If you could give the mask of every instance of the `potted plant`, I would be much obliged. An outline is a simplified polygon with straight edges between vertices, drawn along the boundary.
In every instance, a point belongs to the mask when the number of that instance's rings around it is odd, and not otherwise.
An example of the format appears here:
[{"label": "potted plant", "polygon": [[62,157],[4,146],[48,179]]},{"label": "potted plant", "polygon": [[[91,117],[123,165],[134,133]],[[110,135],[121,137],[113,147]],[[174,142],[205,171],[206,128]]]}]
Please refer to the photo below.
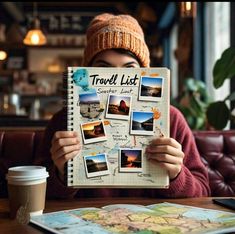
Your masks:
[{"label": "potted plant", "polygon": [[187,78],[184,82],[183,92],[176,99],[172,100],[171,99],[171,104],[177,107],[183,114],[185,118],[191,129],[196,130],[202,130],[206,129],[207,122],[206,119],[206,112],[207,108],[211,101],[210,97],[209,97],[207,92],[205,83],[199,80],[198,80],[191,78]]},{"label": "potted plant", "polygon": [[[231,93],[230,93],[224,100],[211,103],[210,104],[207,109],[206,114],[207,120],[209,125],[214,128],[220,130],[225,128],[229,120],[234,120],[235,118],[235,117],[230,110],[228,106],[228,101],[234,101],[235,99],[235,91]],[[213,84],[216,89],[221,87],[226,79],[231,79],[235,77],[235,48],[233,47],[228,47],[222,54],[221,58],[218,59],[215,64],[213,68]]]}]

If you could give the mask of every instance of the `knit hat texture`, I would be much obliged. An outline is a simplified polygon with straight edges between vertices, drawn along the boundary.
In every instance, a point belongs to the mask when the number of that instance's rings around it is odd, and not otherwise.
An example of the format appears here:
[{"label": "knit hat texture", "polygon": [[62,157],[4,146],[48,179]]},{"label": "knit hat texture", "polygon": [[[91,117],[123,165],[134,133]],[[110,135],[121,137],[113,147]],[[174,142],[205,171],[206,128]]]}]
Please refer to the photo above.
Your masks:
[{"label": "knit hat texture", "polygon": [[143,67],[149,67],[150,63],[149,49],[146,44],[143,31],[136,19],[129,15],[115,15],[107,13],[103,13],[95,17],[91,22],[87,30],[86,37],[86,46],[84,52],[83,62],[83,66],[89,66],[89,64],[95,56],[100,52],[108,49],[119,48],[125,49],[130,51],[137,56]]}]

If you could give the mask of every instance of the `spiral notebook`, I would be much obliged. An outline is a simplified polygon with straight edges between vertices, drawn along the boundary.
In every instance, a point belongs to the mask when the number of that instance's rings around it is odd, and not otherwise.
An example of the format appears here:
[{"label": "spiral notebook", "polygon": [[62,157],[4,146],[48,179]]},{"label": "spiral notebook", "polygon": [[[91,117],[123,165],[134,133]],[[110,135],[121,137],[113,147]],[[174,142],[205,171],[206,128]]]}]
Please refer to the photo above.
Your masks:
[{"label": "spiral notebook", "polygon": [[83,188],[95,187],[150,188],[167,188],[169,185],[169,178],[166,170],[157,166],[153,161],[147,159],[145,152],[145,148],[154,138],[163,136],[169,137],[169,127],[170,94],[169,90],[170,82],[170,71],[166,68],[108,68],[86,67],[68,67],[68,71],[65,78],[67,94],[66,98],[67,108],[67,130],[72,130],[77,132],[80,139],[82,147],[78,155],[67,163],[66,181],[68,186]]}]

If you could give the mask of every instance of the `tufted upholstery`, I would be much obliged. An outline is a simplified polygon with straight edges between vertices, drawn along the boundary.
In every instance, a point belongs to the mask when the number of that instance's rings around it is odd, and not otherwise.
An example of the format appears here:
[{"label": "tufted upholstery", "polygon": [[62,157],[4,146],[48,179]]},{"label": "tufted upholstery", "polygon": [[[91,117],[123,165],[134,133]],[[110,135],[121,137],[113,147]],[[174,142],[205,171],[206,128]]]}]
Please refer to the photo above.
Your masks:
[{"label": "tufted upholstery", "polygon": [[197,131],[199,132],[194,132],[194,134],[197,146],[203,162],[208,168],[210,185],[212,196],[235,196],[235,131]]},{"label": "tufted upholstery", "polygon": [[[202,160],[207,167],[209,172],[210,185],[212,193],[211,196],[235,196],[235,131],[199,131],[194,133],[195,138]],[[5,176],[9,167],[23,165],[28,165],[32,164],[36,152],[43,135],[42,131],[0,131],[0,197],[6,197],[7,193]]]},{"label": "tufted upholstery", "polygon": [[16,166],[24,165],[28,165],[32,164],[35,154],[43,135],[43,131],[22,131],[24,132],[18,131],[0,131],[0,197],[5,197],[7,193],[6,192],[6,183],[5,176],[9,167]]}]

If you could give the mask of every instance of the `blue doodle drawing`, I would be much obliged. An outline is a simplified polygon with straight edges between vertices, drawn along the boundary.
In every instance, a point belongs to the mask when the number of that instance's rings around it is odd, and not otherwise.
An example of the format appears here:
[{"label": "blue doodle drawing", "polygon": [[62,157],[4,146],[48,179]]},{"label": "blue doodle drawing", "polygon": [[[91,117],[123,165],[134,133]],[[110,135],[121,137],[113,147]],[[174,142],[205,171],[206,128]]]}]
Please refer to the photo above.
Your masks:
[{"label": "blue doodle drawing", "polygon": [[78,69],[74,72],[73,76],[73,80],[76,85],[82,88],[83,91],[87,91],[91,92],[92,90],[94,93],[94,89],[90,88],[89,89],[89,84],[88,80],[89,76],[87,69]]}]

